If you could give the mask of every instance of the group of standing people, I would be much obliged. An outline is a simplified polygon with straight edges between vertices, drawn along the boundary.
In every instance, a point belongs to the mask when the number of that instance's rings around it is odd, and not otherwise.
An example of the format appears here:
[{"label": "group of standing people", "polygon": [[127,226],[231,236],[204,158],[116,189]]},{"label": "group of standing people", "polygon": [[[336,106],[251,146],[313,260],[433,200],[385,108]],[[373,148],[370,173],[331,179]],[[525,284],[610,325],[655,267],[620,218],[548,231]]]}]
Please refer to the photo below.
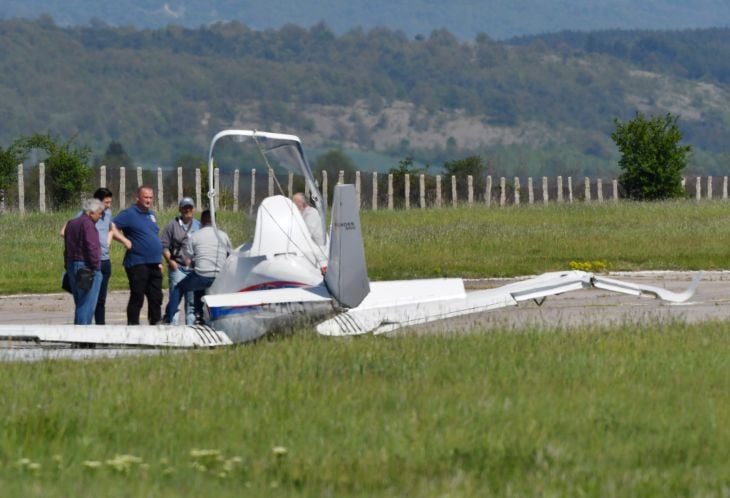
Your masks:
[{"label": "group of standing people", "polygon": [[[105,188],[97,189],[93,198],[84,201],[81,212],[60,230],[65,242],[64,258],[66,272],[75,305],[74,324],[84,325],[92,323],[92,317],[97,325],[105,324],[105,308],[108,282],[111,275],[109,247],[113,239],[123,244],[126,250],[123,263],[129,282],[130,295],[126,311],[128,325],[138,325],[141,310],[146,296],[148,308],[148,322],[153,325],[161,322],[175,324],[178,320],[178,309],[181,299],[185,298],[185,323],[189,325],[202,321],[202,297],[221,269],[232,248],[228,235],[212,226],[212,217],[208,210],[202,212],[200,221],[194,219],[194,203],[188,196],[179,201],[180,215],[164,226],[162,237],[152,208],[154,193],[150,186],[140,186],[137,191],[136,202],[113,218],[111,212],[112,192]],[[164,318],[162,316],[162,302],[163,256],[167,263],[170,297]]]}]

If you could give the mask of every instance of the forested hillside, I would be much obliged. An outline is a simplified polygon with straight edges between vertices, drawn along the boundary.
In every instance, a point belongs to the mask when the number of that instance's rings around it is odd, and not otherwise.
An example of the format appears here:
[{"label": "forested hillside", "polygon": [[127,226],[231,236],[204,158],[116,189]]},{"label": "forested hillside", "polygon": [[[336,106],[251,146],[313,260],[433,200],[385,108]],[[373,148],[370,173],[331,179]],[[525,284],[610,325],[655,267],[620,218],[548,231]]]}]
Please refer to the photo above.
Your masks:
[{"label": "forested hillside", "polygon": [[140,28],[157,28],[172,24],[194,28],[220,21],[239,21],[257,30],[276,29],[288,24],[310,27],[324,20],[337,34],[343,34],[358,26],[367,29],[379,27],[402,31],[411,37],[418,35],[428,36],[433,29],[445,28],[463,40],[472,39],[481,32],[495,39],[507,39],[515,36],[571,30],[587,31],[619,27],[626,29],[671,29],[704,28],[730,25],[730,3],[720,0],[643,0],[637,1],[571,0],[451,0],[447,2],[432,0],[377,0],[359,1],[325,0],[119,0],[112,1],[82,0],[4,0],[0,4],[0,18],[35,18],[42,14],[49,14],[63,26],[106,23],[113,26],[134,26]]},{"label": "forested hillside", "polygon": [[[670,112],[680,116],[680,126],[695,150],[692,171],[716,174],[727,171],[728,118],[730,110],[727,81],[722,70],[727,60],[705,57],[708,36],[716,54],[730,49],[730,30],[694,31],[671,33],[598,32],[590,43],[574,33],[503,43],[483,35],[464,43],[443,29],[415,39],[387,29],[355,30],[338,37],[323,23],[308,29],[292,26],[259,32],[236,22],[195,29],[175,27],[153,30],[96,26],[60,28],[48,17],[35,21],[0,21],[0,146],[18,136],[47,131],[89,145],[100,155],[112,140],[119,141],[138,164],[171,165],[181,154],[204,154],[208,141],[217,130],[231,125],[293,133],[302,136],[308,148],[337,148],[391,156],[393,165],[406,155],[434,165],[471,154],[484,155],[492,172],[503,174],[609,174],[615,167],[616,151],[609,137],[614,118],[628,119],[638,110],[656,115]],[[673,59],[663,56],[662,39],[684,40]],[[608,50],[620,42],[627,47],[624,52]],[[701,63],[702,71],[681,70]],[[642,55],[632,48],[642,46]]]}]

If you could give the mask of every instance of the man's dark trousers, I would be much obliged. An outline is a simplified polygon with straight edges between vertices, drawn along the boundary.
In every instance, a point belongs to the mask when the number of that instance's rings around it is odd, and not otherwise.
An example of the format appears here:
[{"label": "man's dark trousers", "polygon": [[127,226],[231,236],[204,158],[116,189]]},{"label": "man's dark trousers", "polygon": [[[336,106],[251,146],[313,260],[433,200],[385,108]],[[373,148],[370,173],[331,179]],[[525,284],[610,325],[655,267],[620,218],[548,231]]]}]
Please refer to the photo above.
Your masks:
[{"label": "man's dark trousers", "polygon": [[148,306],[148,320],[151,325],[155,325],[161,321],[161,307],[163,298],[162,293],[162,273],[159,264],[141,264],[125,268],[128,277],[130,292],[130,296],[127,308],[127,325],[139,325],[139,316],[146,295]]}]

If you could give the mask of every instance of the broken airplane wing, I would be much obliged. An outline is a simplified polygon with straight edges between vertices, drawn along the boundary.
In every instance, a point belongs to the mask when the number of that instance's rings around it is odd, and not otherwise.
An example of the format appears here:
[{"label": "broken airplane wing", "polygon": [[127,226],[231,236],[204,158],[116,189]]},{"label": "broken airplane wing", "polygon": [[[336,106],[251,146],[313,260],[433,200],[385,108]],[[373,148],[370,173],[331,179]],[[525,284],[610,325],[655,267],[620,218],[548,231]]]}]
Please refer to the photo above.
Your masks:
[{"label": "broken airplane wing", "polygon": [[691,285],[685,292],[676,293],[658,287],[624,282],[581,271],[568,271],[546,273],[536,277],[497,288],[465,293],[461,279],[438,279],[391,282],[371,282],[371,292],[361,304],[319,324],[316,330],[323,336],[346,336],[370,333],[379,334],[393,331],[401,328],[469,314],[490,311],[517,305],[524,301],[534,300],[540,304],[546,297],[572,291],[594,288],[637,296],[649,295],[671,303],[685,302],[693,295],[702,273],[696,275]]}]

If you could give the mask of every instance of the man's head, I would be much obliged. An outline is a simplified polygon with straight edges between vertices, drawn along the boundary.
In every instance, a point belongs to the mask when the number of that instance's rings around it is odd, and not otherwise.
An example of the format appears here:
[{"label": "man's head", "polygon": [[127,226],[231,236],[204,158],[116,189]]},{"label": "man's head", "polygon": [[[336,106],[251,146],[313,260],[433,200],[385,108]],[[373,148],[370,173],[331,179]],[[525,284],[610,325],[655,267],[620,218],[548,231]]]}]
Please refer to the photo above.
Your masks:
[{"label": "man's head", "polygon": [[83,212],[87,214],[95,223],[100,219],[103,213],[105,208],[103,202],[95,198],[92,198],[84,200],[82,207]]},{"label": "man's head", "polygon": [[179,211],[182,218],[188,221],[192,219],[195,209],[195,205],[193,199],[189,197],[183,197],[179,202]]},{"label": "man's head", "polygon": [[207,210],[202,211],[200,220],[201,226],[207,226],[212,224],[212,218],[211,213],[209,209],[205,209]]},{"label": "man's head", "polygon": [[295,193],[292,197],[292,201],[300,211],[304,211],[305,208],[309,206],[309,205],[305,197],[302,193]]},{"label": "man's head", "polygon": [[137,199],[136,203],[139,208],[145,211],[151,208],[152,204],[153,204],[154,194],[152,187],[148,186],[140,186],[137,190]]},{"label": "man's head", "polygon": [[112,204],[113,194],[108,188],[102,187],[96,190],[93,195],[94,198],[100,200],[106,209],[111,208]]}]

